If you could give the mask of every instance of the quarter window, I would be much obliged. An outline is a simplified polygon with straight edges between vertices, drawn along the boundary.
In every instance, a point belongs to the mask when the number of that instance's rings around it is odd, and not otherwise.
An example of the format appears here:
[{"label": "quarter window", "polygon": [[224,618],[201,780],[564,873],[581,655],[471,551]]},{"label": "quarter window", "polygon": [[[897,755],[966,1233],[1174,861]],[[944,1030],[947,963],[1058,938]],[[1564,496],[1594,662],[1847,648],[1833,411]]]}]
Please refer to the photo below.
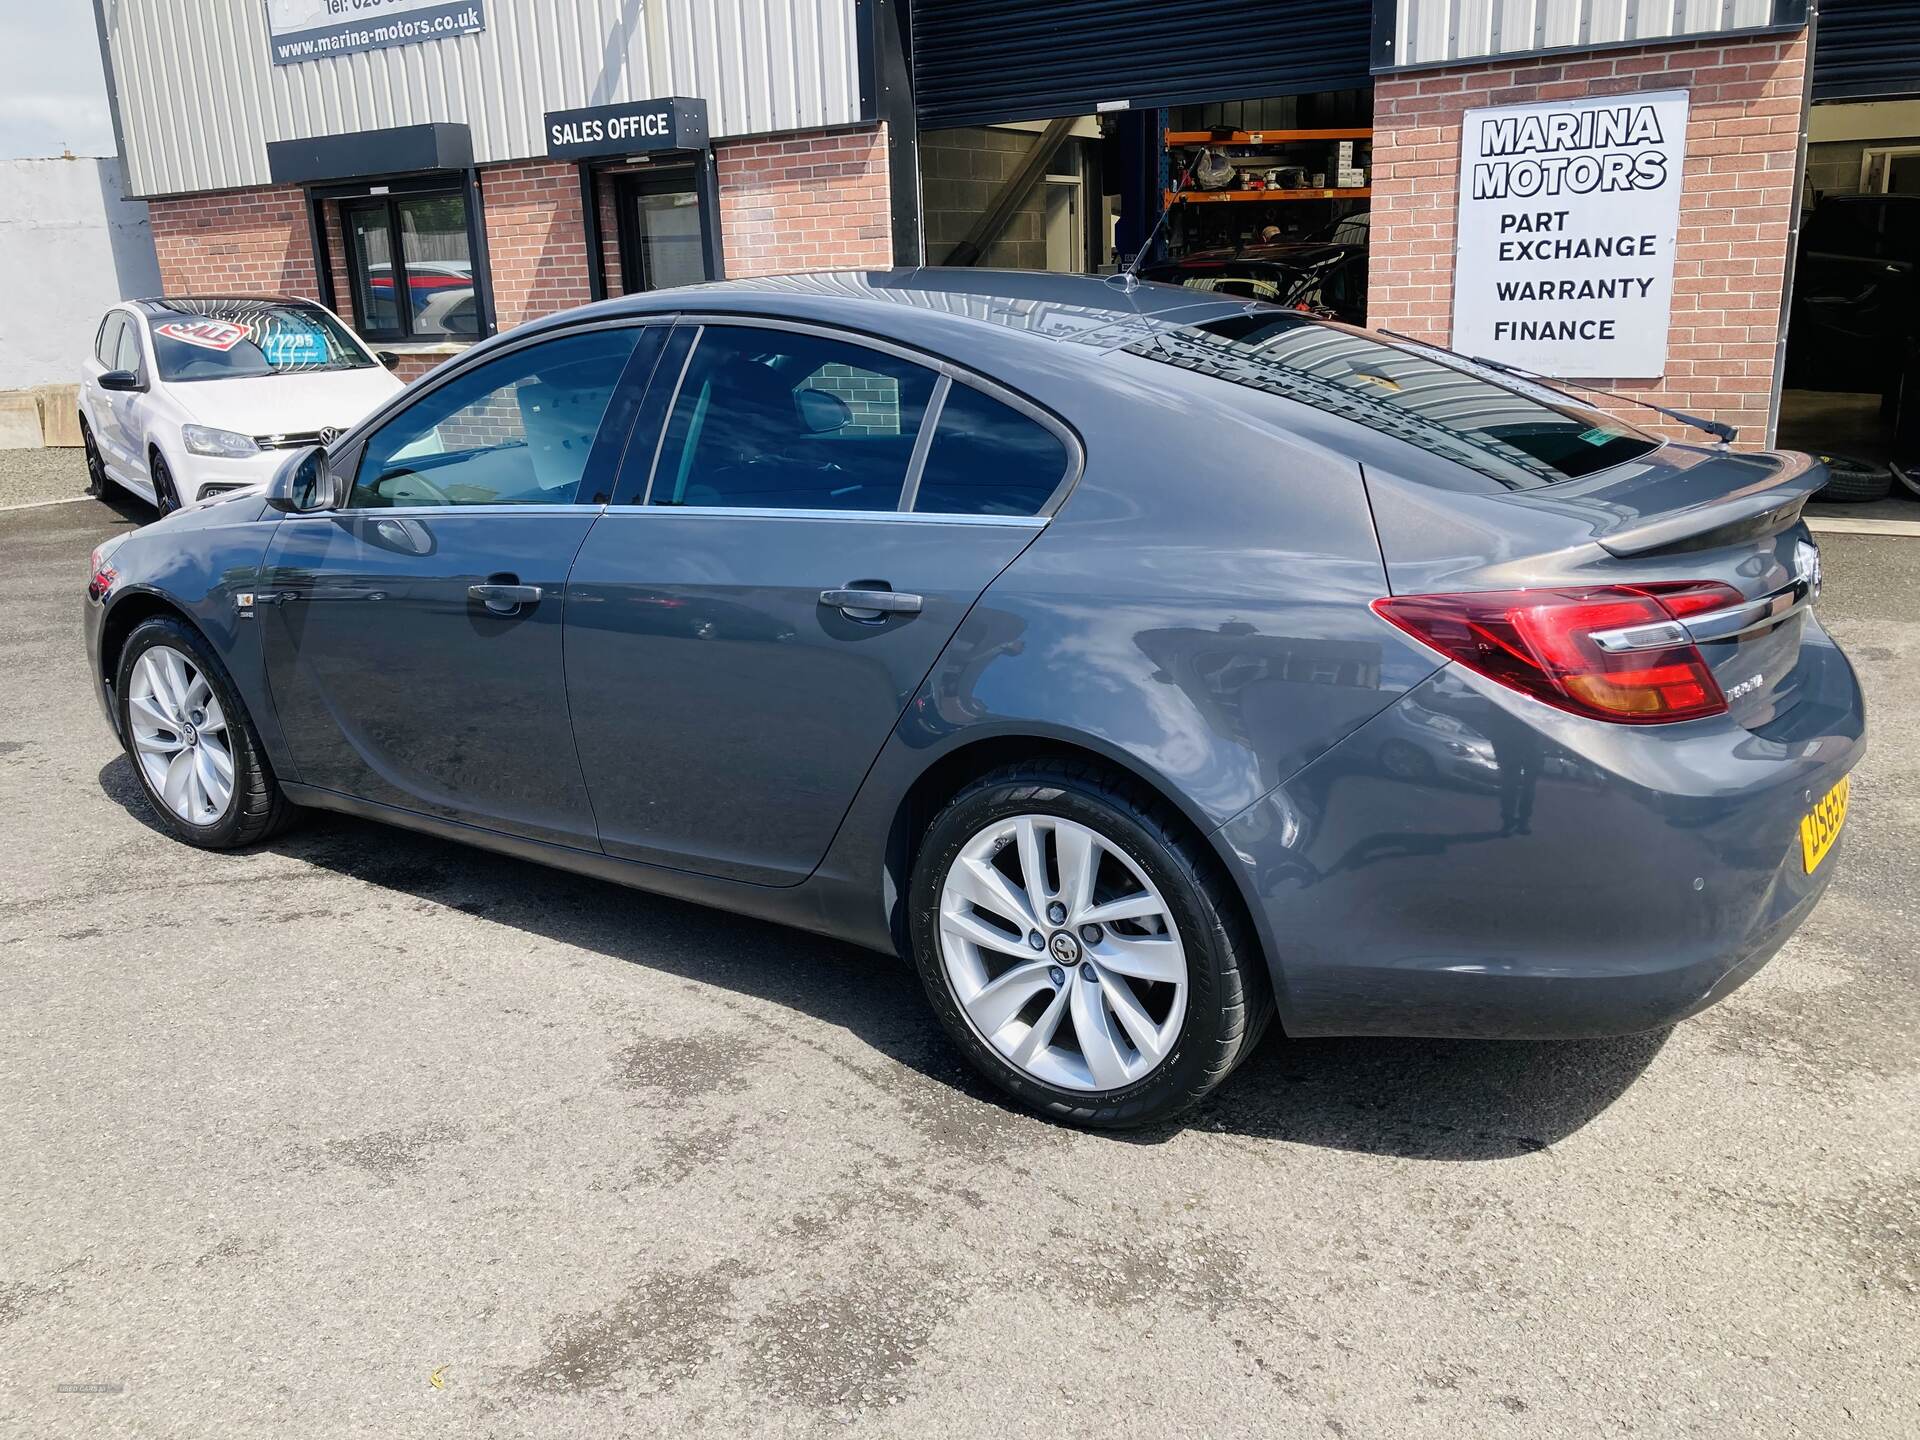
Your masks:
[{"label": "quarter window", "polygon": [[350,283],[359,330],[370,339],[476,338],[480,332],[464,199],[458,192],[394,195],[342,205],[342,218]]},{"label": "quarter window", "polygon": [[896,510],[936,376],[925,367],[863,346],[809,334],[759,327],[716,325],[704,328],[682,378],[653,477],[650,502],[658,505],[854,511]]},{"label": "quarter window", "polygon": [[915,499],[914,511],[980,515],[1032,516],[1043,508],[1065,476],[1069,460],[1067,448],[1054,432],[1008,405],[958,381],[948,390]]},{"label": "quarter window", "polygon": [[115,360],[118,353],[120,332],[126,321],[121,311],[111,311],[103,320],[96,337],[96,359],[109,370],[114,368]]},{"label": "quarter window", "polygon": [[435,505],[572,504],[611,398],[640,332],[632,327],[580,333],[527,347],[478,366],[433,390],[370,437],[358,468],[350,502],[356,508]]}]

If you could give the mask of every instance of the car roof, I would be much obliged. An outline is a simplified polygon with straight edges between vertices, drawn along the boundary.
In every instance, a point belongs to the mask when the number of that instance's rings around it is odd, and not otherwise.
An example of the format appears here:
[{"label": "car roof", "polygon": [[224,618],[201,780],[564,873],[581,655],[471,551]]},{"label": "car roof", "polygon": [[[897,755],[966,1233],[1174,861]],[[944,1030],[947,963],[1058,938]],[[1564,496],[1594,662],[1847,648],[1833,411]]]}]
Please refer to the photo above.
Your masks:
[{"label": "car roof", "polygon": [[1191,324],[1243,311],[1247,302],[1144,281],[1123,285],[1114,277],[955,267],[913,268],[815,272],[715,282],[628,295],[521,326],[513,334],[614,316],[672,312],[732,313],[863,327],[909,340],[955,340],[957,331],[992,332],[1012,340],[1085,344],[1103,350],[1123,348],[1168,323]]},{"label": "car roof", "polygon": [[317,307],[317,301],[276,294],[217,294],[143,297],[125,302],[149,314],[189,312],[197,307],[244,304],[279,305]]}]

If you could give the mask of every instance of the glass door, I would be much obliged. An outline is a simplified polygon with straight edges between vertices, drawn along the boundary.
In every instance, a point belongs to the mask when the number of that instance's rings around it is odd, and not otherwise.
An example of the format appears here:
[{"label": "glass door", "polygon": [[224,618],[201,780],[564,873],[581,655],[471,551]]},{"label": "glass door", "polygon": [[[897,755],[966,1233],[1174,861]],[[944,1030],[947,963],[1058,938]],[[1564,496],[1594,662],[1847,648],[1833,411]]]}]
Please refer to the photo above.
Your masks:
[{"label": "glass door", "polygon": [[618,176],[615,189],[623,289],[628,293],[697,283],[708,279],[699,194],[692,172]]}]

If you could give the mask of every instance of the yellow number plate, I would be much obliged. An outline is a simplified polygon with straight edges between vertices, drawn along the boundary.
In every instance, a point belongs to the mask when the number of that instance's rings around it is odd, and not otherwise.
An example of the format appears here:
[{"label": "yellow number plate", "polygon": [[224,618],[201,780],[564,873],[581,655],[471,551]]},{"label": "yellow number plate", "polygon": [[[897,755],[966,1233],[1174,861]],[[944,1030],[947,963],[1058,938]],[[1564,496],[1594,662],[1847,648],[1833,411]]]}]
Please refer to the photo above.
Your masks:
[{"label": "yellow number plate", "polygon": [[1850,777],[1845,777],[1829,791],[1800,822],[1800,830],[1805,871],[1812,874],[1837,840],[1847,813],[1850,789]]}]

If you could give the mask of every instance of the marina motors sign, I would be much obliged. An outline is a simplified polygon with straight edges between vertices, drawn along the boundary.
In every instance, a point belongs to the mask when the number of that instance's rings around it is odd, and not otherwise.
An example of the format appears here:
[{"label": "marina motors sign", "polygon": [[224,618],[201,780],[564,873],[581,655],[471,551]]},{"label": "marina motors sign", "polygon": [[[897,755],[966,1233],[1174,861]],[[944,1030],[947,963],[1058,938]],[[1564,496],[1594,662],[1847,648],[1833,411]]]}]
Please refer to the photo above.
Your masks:
[{"label": "marina motors sign", "polygon": [[270,58],[276,66],[324,59],[367,50],[476,34],[485,29],[484,0],[319,0],[266,0]]},{"label": "marina motors sign", "polygon": [[1670,91],[1478,109],[1467,112],[1463,123],[1452,339],[1454,349],[1556,377],[1654,378],[1665,369],[1688,108],[1686,91]]}]

